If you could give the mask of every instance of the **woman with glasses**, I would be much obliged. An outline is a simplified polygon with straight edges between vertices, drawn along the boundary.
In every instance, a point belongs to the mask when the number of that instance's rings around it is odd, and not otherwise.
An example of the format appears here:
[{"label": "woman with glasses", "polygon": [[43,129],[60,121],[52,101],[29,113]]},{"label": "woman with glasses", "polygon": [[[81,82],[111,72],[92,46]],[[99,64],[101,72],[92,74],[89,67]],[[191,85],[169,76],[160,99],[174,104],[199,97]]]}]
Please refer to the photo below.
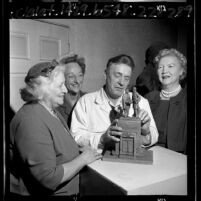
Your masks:
[{"label": "woman with glasses", "polygon": [[67,123],[70,128],[72,112],[76,103],[77,103],[78,99],[85,94],[82,90],[81,90],[84,78],[85,70],[85,63],[84,58],[80,57],[77,56],[79,55],[70,55],[65,57],[64,57],[60,60],[60,64],[65,66],[65,74],[64,72],[65,78],[65,85],[68,91],[65,95],[64,98],[64,103],[57,108],[57,109],[61,114],[67,122]]},{"label": "woman with glasses", "polygon": [[63,195],[67,195],[75,198],[79,192],[79,171],[87,164],[101,158],[101,155],[95,151],[89,148],[84,148],[80,155],[78,147],[71,135],[65,120],[63,118],[55,109],[57,107],[63,104],[63,99],[67,90],[65,86],[64,67],[60,65],[56,61],[46,62],[36,64],[29,70],[25,79],[26,87],[21,90],[21,98],[26,102],[16,114],[12,120],[10,126],[10,142],[9,146],[10,152],[10,195],[31,195],[36,196]]}]

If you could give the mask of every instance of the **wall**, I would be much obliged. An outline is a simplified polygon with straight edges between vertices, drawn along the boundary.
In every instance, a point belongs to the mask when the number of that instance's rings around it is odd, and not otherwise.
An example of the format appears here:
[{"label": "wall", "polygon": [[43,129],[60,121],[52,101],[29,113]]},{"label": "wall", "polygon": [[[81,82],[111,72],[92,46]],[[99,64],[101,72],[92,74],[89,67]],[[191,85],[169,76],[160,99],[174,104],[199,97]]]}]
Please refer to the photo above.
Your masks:
[{"label": "wall", "polygon": [[[145,51],[150,44],[155,41],[163,41],[173,47],[178,48],[181,52],[186,53],[186,31],[185,24],[178,21],[168,20],[163,20],[155,19],[157,20],[129,19],[48,19],[47,21],[64,25],[69,27],[68,34],[69,32],[69,38],[64,31],[61,38],[65,38],[62,44],[66,43],[67,49],[62,52],[74,52],[84,57],[86,61],[87,66],[84,84],[83,85],[83,91],[91,92],[96,90],[103,86],[105,81],[104,72],[108,59],[119,54],[127,54],[133,57],[136,67],[132,76],[131,84],[135,84],[136,77],[140,74],[144,67],[144,55]],[[10,95],[15,94],[18,98],[11,96],[14,101],[16,106],[15,110],[19,109],[22,104],[19,97],[19,90],[15,90],[16,87],[19,88],[23,84],[23,80],[18,76],[17,78],[13,78],[13,86],[16,86],[14,89],[11,85],[11,91],[15,91]],[[32,29],[35,35],[40,31],[38,30]],[[51,31],[53,29],[47,29]]]},{"label": "wall", "polygon": [[[108,59],[122,53],[132,56],[136,65],[131,83],[134,84],[137,77],[144,67],[144,54],[147,47],[154,41],[163,41],[173,47],[177,48],[178,42],[178,36],[179,24],[172,23],[172,21],[162,20],[124,19],[61,19],[52,21],[70,26],[70,35],[71,51],[75,52],[85,57],[87,66],[84,85],[83,86],[83,90],[88,91],[93,91],[99,89],[104,83],[104,70]],[[183,48],[185,51],[185,41],[180,40],[180,43],[184,43]]]},{"label": "wall", "polygon": [[29,19],[9,19],[10,35],[10,104],[16,112],[24,103],[20,96],[19,90],[25,86],[24,79],[30,67],[34,65],[39,62],[43,62],[50,61],[54,58],[57,58],[69,51],[69,45],[68,41],[69,37],[69,29],[68,27],[53,25],[55,24],[46,23]]}]

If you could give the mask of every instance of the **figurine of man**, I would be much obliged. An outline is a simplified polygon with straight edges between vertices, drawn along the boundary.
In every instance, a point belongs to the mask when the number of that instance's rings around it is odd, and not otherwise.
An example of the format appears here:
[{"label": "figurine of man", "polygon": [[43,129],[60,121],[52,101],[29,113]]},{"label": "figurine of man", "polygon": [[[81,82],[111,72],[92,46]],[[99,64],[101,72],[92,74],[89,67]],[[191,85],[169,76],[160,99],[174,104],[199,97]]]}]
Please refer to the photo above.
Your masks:
[{"label": "figurine of man", "polygon": [[138,104],[140,100],[140,96],[137,94],[136,87],[133,87],[132,99],[133,103],[133,108],[134,110],[133,117],[138,117],[139,112],[140,108],[139,109],[139,104]]},{"label": "figurine of man", "polygon": [[123,116],[126,117],[128,117],[128,114],[130,106],[132,102],[129,94],[129,90],[127,89],[126,88],[125,93],[122,97],[123,112]]}]

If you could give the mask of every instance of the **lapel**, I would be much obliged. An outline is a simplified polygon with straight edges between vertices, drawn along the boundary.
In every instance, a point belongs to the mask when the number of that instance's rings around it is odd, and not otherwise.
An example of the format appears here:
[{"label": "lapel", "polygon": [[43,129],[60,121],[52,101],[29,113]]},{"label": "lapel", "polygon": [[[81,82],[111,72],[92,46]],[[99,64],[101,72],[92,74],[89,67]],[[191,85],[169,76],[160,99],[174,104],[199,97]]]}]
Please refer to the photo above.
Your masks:
[{"label": "lapel", "polygon": [[184,99],[186,94],[186,87],[183,89],[182,89],[178,95],[174,97],[170,98],[170,102],[173,104],[177,105],[181,103]]},{"label": "lapel", "polygon": [[63,117],[60,113],[60,111],[59,113],[56,109],[55,112],[57,115],[57,116],[67,131],[70,133],[70,131],[66,122]]},{"label": "lapel", "polygon": [[[52,116],[42,105],[38,103],[37,106],[38,110],[37,108],[37,111],[40,111],[40,115],[42,115],[44,120],[50,123],[52,120],[50,122],[50,118],[56,118]],[[66,122],[61,114],[56,110],[54,110],[54,111],[62,124],[64,127],[68,132],[69,134],[70,132]],[[57,121],[57,119],[54,120]]]},{"label": "lapel", "polygon": [[105,97],[104,92],[103,90],[105,89],[101,88],[96,95],[95,100],[95,102],[98,106],[99,104],[100,109],[108,113],[111,111],[111,108],[108,102]]}]

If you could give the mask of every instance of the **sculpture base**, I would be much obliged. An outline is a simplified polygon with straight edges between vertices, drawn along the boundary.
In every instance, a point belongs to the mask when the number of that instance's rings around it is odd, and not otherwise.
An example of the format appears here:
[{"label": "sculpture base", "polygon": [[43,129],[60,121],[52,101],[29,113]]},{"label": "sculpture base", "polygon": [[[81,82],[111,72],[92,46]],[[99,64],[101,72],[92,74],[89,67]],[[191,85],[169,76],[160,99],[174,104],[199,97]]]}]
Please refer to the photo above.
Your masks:
[{"label": "sculpture base", "polygon": [[149,164],[153,164],[153,152],[150,150],[146,150],[145,148],[141,148],[140,151],[135,154],[135,156],[126,155],[120,154],[122,155],[117,155],[115,154],[109,150],[105,151],[105,152],[102,159],[104,161],[118,162],[127,163]]},{"label": "sculpture base", "polygon": [[118,120],[118,126],[122,128],[122,134],[119,139],[121,141],[114,143],[106,143],[103,152],[103,156],[102,160],[107,161],[121,162],[130,163],[152,164],[153,164],[153,155],[152,151],[150,151],[142,147],[141,125],[141,121],[139,117],[120,117]]}]

